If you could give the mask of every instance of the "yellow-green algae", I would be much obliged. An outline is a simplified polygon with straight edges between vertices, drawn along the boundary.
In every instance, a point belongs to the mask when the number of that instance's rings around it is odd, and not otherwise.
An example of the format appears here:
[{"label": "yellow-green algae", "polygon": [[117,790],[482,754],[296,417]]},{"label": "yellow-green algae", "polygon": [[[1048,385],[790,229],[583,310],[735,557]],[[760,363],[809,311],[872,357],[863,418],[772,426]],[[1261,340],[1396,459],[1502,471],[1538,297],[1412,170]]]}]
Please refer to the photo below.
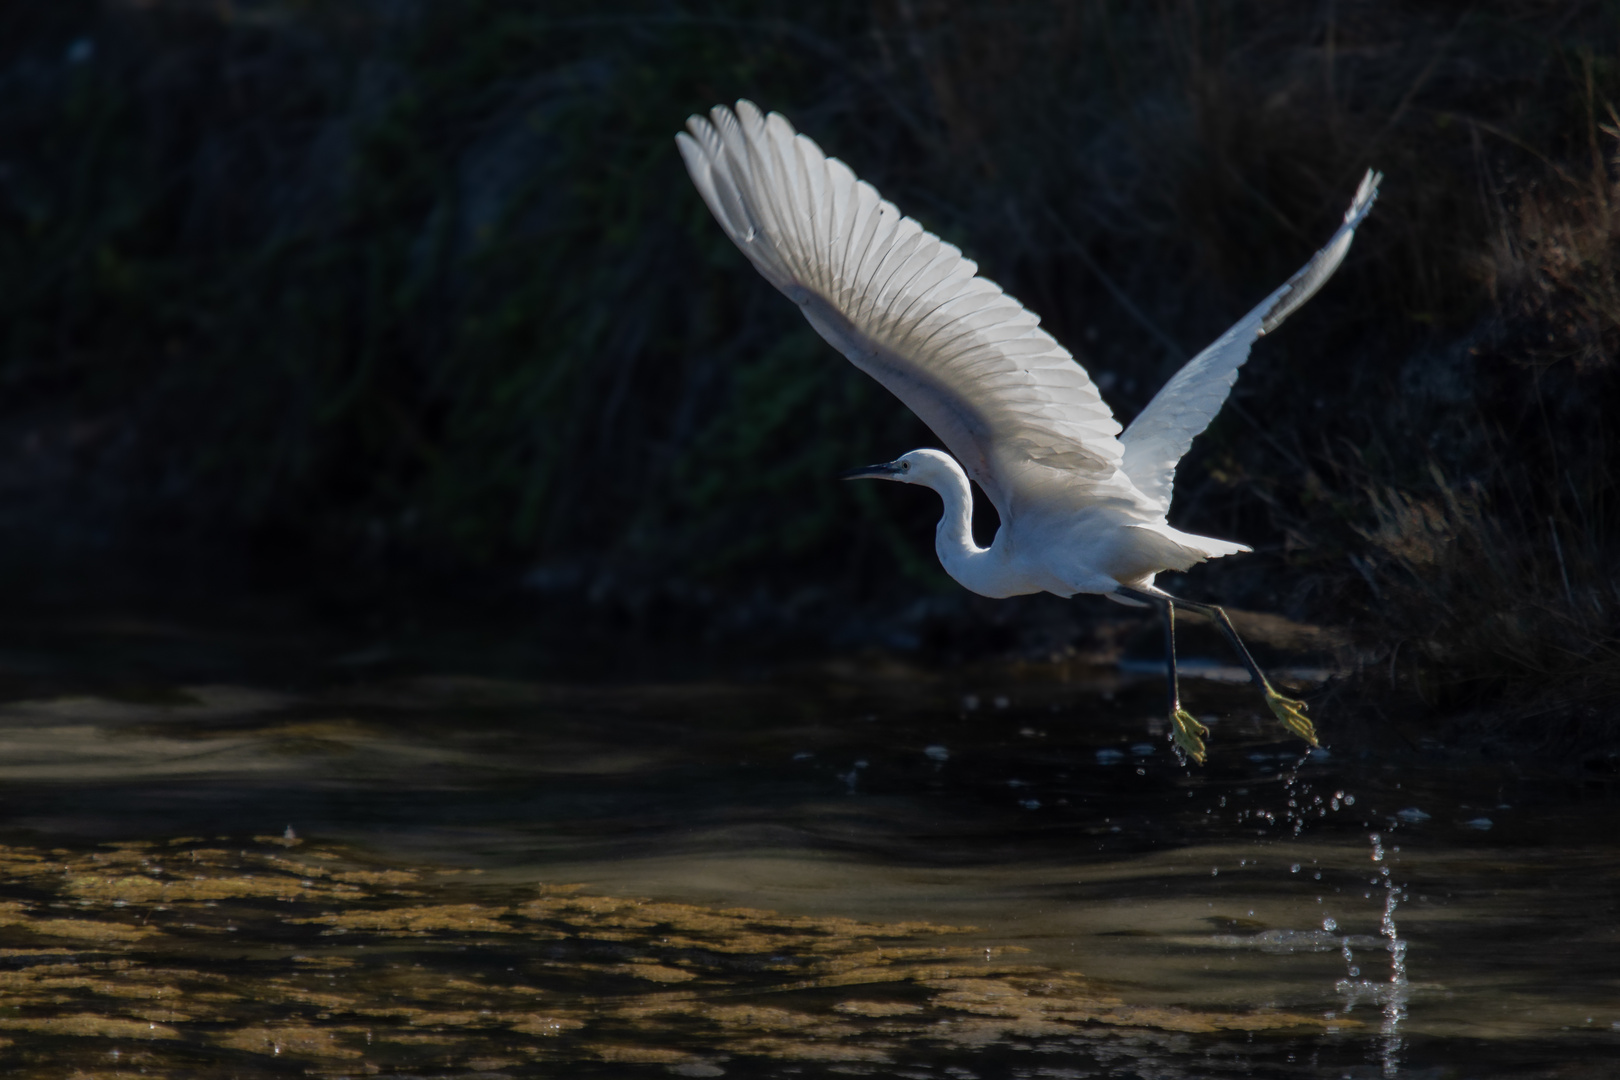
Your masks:
[{"label": "yellow-green algae", "polygon": [[973,929],[914,922],[877,923],[591,894],[578,886],[547,883],[524,889],[482,885],[477,874],[381,865],[341,847],[266,836],[236,845],[190,837],[164,843],[123,843],[82,850],[0,847],[0,1067],[9,1075],[105,1072],[110,1055],[155,1077],[226,1066],[236,1076],[284,1074],[293,1065],[310,1075],[357,1076],[406,1067],[414,1074],[490,1071],[546,1072],[552,1065],[594,1062],[663,1072],[731,1057],[783,1062],[884,1063],[904,1047],[972,1048],[1015,1039],[1080,1038],[1115,1027],[1189,1033],[1322,1027],[1315,1018],[1278,1012],[1231,1014],[1133,1005],[1073,972],[1007,960],[1019,950],[967,942]]}]

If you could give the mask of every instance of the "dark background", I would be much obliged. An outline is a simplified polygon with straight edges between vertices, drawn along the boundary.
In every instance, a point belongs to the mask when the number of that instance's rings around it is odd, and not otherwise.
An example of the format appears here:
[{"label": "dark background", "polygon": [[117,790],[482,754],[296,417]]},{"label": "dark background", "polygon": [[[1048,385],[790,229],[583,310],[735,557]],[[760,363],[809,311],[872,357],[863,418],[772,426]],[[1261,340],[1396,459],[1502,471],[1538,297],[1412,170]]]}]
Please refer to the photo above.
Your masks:
[{"label": "dark background", "polygon": [[0,571],[13,614],[117,603],[210,609],[268,596],[313,626],[495,619],[596,652],[670,649],[782,657],[884,650],[928,662],[989,655],[1051,656],[1094,630],[1103,602],[980,601],[950,583],[931,554],[936,498],[921,490],[835,483],[836,472],[935,441],[909,413],[831,352],[726,241],[686,179],[671,138],[690,113],[743,96],[778,110],[1044,317],[1127,422],[1173,370],[1295,270],[1330,234],[1367,166],[1386,173],[1383,196],[1336,279],[1256,351],[1227,407],[1178,473],[1175,525],[1252,544],[1256,554],[1195,569],[1174,589],[1349,632],[1363,696],[1452,712],[1513,702],[1523,724],[1570,723],[1612,741],[1620,594],[1609,568],[1620,527],[1615,445],[1620,17],[1610,3],[1215,2],[590,4],[407,0],[62,0],[0,6]]}]

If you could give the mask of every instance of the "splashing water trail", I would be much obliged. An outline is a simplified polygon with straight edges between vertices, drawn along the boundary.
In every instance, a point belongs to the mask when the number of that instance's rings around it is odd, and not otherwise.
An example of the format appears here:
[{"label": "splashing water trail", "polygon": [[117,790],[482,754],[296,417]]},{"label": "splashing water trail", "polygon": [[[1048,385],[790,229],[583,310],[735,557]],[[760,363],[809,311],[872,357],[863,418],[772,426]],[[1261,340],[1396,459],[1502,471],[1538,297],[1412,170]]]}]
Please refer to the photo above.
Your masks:
[{"label": "splashing water trail", "polygon": [[[1327,812],[1322,795],[1313,795],[1310,782],[1301,780],[1299,773],[1311,758],[1313,750],[1308,747],[1298,759],[1280,773],[1284,788],[1285,802],[1282,820],[1291,825],[1292,836],[1297,839],[1302,835],[1311,811],[1315,811],[1318,818],[1325,817]],[[1339,804],[1335,802],[1332,809],[1339,810]]]},{"label": "splashing water trail", "polygon": [[1404,1043],[1400,1028],[1406,1019],[1409,990],[1406,962],[1407,942],[1400,937],[1395,914],[1405,888],[1393,880],[1390,867],[1390,856],[1399,853],[1399,847],[1384,848],[1382,833],[1369,833],[1372,862],[1377,863],[1378,878],[1374,880],[1383,884],[1385,892],[1380,928],[1390,960],[1390,973],[1386,985],[1360,979],[1361,969],[1355,965],[1349,935],[1342,939],[1342,954],[1347,965],[1347,977],[1337,984],[1338,991],[1345,996],[1344,1013],[1350,1013],[1360,999],[1369,999],[1383,1004],[1383,1012],[1379,1033],[1379,1054],[1382,1076],[1392,1078],[1399,1075],[1401,1053]]},{"label": "splashing water trail", "polygon": [[1386,891],[1385,904],[1380,927],[1381,935],[1386,939],[1390,960],[1390,985],[1384,1004],[1384,1013],[1380,1031],[1382,1042],[1382,1068],[1384,1077],[1394,1077],[1398,1071],[1401,1046],[1400,1025],[1406,1016],[1407,988],[1406,956],[1407,944],[1400,938],[1394,915],[1403,889],[1393,881],[1380,834],[1372,833],[1370,837],[1373,850],[1372,859],[1377,863]]}]

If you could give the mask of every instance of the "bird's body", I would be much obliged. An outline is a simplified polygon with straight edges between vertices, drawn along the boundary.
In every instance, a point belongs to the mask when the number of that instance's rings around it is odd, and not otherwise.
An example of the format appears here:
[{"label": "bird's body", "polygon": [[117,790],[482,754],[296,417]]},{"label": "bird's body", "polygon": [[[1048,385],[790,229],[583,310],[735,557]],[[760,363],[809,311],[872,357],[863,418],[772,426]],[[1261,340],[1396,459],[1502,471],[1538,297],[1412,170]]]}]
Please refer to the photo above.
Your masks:
[{"label": "bird's body", "polygon": [[1168,569],[1182,569],[1207,558],[1247,550],[1244,546],[1174,530],[1131,489],[1056,513],[1027,512],[1004,519],[989,547],[981,549],[972,537],[972,494],[965,471],[947,454],[926,448],[900,458],[911,466],[903,480],[930,487],[941,495],[945,507],[936,531],[936,551],[944,568],[959,584],[980,595],[996,598],[1047,592],[1066,597],[1080,593],[1115,595],[1120,586],[1151,587],[1154,575]]},{"label": "bird's body", "polygon": [[[782,118],[743,101],[692,119],[677,140],[691,177],[721,226],[765,278],[795,302],[822,337],[907,404],[951,451],[925,450],[845,475],[923,484],[941,494],[945,509],[936,533],[936,550],[947,573],[969,590],[995,598],[1042,592],[1066,596],[1087,593],[1160,606],[1172,626],[1172,599],[1153,586],[1155,575],[1250,549],[1241,544],[1182,532],[1167,523],[1176,464],[1224,402],[1253,342],[1308,299],[1336,269],[1376,194],[1378,175],[1368,172],[1340,230],[1309,264],[1178,372],[1123,432],[1088,375],[1021,304],[976,272],[976,265],[891,205]],[[1315,742],[1299,703],[1276,694],[1232,632],[1231,636],[1280,719]],[[1001,526],[988,549],[973,541],[971,479],[979,484],[1000,515]],[[1171,708],[1178,743],[1202,758],[1201,726],[1179,708],[1170,640]]]}]

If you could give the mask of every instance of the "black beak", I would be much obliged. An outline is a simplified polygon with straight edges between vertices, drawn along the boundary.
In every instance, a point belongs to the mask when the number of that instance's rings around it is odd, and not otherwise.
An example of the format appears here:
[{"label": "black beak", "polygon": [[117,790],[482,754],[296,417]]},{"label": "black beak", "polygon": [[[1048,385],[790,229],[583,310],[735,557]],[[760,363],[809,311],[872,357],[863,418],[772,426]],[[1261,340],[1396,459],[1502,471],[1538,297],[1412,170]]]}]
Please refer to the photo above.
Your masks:
[{"label": "black beak", "polygon": [[838,479],[847,480],[868,478],[893,479],[901,473],[902,469],[901,464],[897,461],[852,469],[838,475]]}]

